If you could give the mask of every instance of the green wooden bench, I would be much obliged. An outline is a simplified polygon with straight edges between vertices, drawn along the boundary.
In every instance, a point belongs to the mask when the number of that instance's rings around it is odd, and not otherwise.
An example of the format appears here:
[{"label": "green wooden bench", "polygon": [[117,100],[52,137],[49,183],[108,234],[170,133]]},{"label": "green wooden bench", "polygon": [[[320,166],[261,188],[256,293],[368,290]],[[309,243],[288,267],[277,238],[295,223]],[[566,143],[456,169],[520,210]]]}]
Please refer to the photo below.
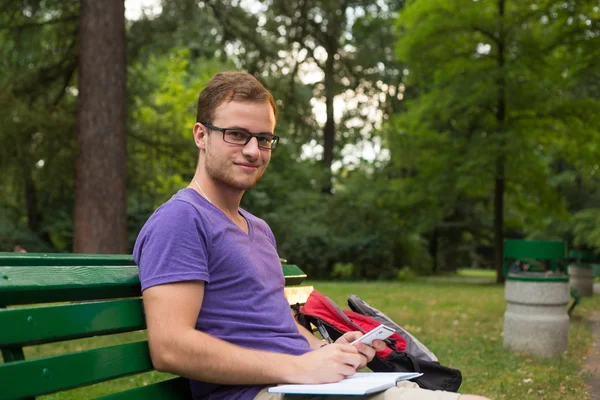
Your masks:
[{"label": "green wooden bench", "polygon": [[[0,398],[4,400],[13,399],[33,399],[38,396],[67,390],[154,370],[146,340],[31,359],[25,359],[24,347],[76,339],[145,330],[145,322],[137,267],[130,255],[101,255],[0,253],[0,349],[4,363],[0,365]],[[170,377],[163,381],[99,397],[104,400],[151,399],[191,399],[186,378]],[[282,265],[286,281],[286,295],[290,304],[304,302],[313,287],[308,286],[298,287],[307,276],[296,265]]]}]

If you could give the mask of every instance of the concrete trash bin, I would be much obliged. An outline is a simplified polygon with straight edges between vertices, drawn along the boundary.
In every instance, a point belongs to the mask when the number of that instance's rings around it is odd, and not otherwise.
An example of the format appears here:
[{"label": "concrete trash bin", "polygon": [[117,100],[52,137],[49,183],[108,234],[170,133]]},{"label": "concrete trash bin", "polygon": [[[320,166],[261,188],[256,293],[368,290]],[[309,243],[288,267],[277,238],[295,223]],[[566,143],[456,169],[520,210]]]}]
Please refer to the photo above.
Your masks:
[{"label": "concrete trash bin", "polygon": [[569,283],[570,287],[576,289],[581,297],[589,296],[593,296],[594,270],[592,266],[587,264],[570,264],[568,267]]},{"label": "concrete trash bin", "polygon": [[567,312],[567,305],[570,299],[569,280],[567,275],[548,272],[522,272],[508,275],[505,288],[505,296],[507,307],[504,317],[504,348],[514,351],[527,353],[542,357],[560,356],[567,349],[568,341],[569,319]]},{"label": "concrete trash bin", "polygon": [[581,297],[589,296],[593,296],[594,269],[591,263],[594,261],[595,257],[594,253],[590,251],[573,249],[569,251],[568,258],[571,261],[568,267],[568,274],[570,278],[570,287],[576,290]]}]

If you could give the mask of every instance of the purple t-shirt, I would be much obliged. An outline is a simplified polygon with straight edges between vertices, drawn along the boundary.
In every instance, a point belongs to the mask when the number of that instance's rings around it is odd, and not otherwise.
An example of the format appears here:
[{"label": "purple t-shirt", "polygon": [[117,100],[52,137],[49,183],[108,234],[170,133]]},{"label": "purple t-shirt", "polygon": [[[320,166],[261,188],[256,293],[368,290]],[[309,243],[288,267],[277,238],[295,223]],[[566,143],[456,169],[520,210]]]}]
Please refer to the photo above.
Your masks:
[{"label": "purple t-shirt", "polygon": [[[182,281],[199,280],[205,281],[204,299],[196,324],[196,329],[242,347],[296,355],[303,354],[311,350],[308,341],[298,331],[284,295],[284,278],[273,234],[264,221],[243,210],[239,212],[247,220],[249,233],[245,233],[218,209],[192,189],[183,189],[156,210],[143,227],[135,243],[134,258],[138,265],[142,290],[157,285]],[[189,381],[194,398],[225,399],[252,399],[265,386],[229,386]]]}]

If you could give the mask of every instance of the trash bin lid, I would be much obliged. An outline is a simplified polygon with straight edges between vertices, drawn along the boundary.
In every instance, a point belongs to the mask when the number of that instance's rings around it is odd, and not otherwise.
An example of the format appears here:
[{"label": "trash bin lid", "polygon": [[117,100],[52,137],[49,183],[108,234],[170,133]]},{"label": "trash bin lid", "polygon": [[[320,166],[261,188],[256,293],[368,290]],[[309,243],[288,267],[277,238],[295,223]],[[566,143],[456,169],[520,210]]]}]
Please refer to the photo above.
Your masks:
[{"label": "trash bin lid", "polygon": [[506,278],[507,280],[516,281],[527,281],[532,282],[536,281],[543,282],[569,282],[569,276],[563,273],[557,273],[550,271],[548,272],[521,272],[509,273]]},{"label": "trash bin lid", "polygon": [[568,254],[568,258],[571,260],[576,261],[594,261],[594,254],[592,251],[576,250],[570,250]]}]

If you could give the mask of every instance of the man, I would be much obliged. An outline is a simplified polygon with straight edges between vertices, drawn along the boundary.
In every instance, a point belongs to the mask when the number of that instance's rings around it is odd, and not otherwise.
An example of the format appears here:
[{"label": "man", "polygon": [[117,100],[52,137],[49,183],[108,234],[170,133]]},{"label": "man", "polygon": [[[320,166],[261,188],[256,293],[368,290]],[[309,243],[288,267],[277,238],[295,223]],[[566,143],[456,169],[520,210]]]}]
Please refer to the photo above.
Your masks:
[{"label": "man", "polygon": [[[362,344],[350,345],[361,333],[350,331],[333,344],[327,346],[294,321],[284,296],[284,280],[273,234],[266,223],[239,207],[244,192],[254,186],[264,173],[280,138],[273,134],[278,110],[272,96],[252,75],[236,72],[224,72],[214,76],[199,95],[197,121],[193,129],[195,143],[199,150],[196,172],[190,184],[157,209],[141,231],[134,248],[134,257],[139,266],[152,360],[156,369],[188,377],[194,398],[225,399],[281,399],[280,395],[267,394],[265,387],[280,383],[322,383],[335,382],[353,374],[374,357],[375,348]],[[457,394],[447,394],[443,399],[457,399]],[[382,348],[384,342],[376,341],[373,347]],[[422,389],[406,389],[422,393]]]}]

